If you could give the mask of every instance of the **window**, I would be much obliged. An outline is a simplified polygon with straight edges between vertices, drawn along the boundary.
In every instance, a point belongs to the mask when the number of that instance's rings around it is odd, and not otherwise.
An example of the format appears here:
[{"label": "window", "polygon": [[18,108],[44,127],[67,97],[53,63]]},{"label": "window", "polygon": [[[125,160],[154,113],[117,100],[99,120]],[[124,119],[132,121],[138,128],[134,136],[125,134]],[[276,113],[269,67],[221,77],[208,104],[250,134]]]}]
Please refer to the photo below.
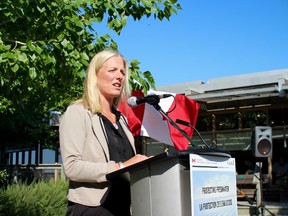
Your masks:
[{"label": "window", "polygon": [[230,113],[228,114],[222,114],[216,115],[215,122],[216,130],[225,130],[234,129],[238,129],[238,113]]},{"label": "window", "polygon": [[263,111],[259,110],[261,111],[257,111],[243,112],[242,115],[242,128],[254,128],[256,126],[263,126],[267,125],[268,121],[268,119],[267,112],[262,110]]}]

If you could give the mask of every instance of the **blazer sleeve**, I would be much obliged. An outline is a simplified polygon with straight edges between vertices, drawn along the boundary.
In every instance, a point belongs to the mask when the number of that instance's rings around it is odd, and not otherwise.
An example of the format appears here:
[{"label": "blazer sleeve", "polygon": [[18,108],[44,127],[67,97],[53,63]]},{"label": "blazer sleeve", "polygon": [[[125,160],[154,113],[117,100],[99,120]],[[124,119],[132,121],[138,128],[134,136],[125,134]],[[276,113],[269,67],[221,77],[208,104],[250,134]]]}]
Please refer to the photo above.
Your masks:
[{"label": "blazer sleeve", "polygon": [[60,148],[62,159],[64,171],[67,178],[72,181],[79,182],[89,182],[94,183],[103,182],[107,181],[106,176],[109,173],[113,172],[115,168],[115,161],[108,161],[106,156],[99,141],[95,136],[92,131],[91,120],[87,113],[88,111],[81,105],[73,105],[68,107],[61,121],[59,130],[60,144]]}]

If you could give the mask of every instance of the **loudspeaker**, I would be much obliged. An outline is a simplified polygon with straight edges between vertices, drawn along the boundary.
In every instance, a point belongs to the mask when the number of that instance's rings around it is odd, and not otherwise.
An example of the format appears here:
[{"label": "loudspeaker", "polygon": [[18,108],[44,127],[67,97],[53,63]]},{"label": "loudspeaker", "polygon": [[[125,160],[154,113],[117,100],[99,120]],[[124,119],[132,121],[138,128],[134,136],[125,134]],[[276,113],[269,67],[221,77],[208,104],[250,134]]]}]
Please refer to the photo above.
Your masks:
[{"label": "loudspeaker", "polygon": [[272,131],[271,127],[267,126],[256,126],[254,131],[252,135],[251,149],[254,156],[257,157],[271,157],[272,155],[272,147],[273,149],[272,140]]}]

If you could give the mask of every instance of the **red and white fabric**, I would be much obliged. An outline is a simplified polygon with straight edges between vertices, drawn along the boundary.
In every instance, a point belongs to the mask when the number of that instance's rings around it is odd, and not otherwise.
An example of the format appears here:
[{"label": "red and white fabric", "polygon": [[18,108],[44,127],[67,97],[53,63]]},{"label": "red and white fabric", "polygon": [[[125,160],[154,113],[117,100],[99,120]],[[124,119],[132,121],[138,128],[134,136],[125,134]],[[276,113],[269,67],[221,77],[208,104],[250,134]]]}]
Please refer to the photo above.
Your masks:
[{"label": "red and white fabric", "polygon": [[[160,112],[156,110],[153,106],[147,103],[138,106],[134,108],[128,106],[127,102],[122,102],[118,108],[127,119],[130,129],[134,136],[144,136],[152,138],[160,142],[173,146],[177,150],[185,150],[188,148],[189,142],[181,133],[168,122],[166,118],[162,116]],[[196,101],[183,95],[177,94],[171,94],[175,97],[171,97],[160,99],[159,105],[164,112],[168,114],[168,115],[174,122],[178,119],[188,122],[195,127],[198,115],[199,105]],[[184,126],[179,124],[178,126],[187,133],[189,137],[193,138],[192,137],[194,130],[188,126]],[[155,94],[159,95],[168,93],[166,92],[150,91],[149,94]],[[138,91],[139,92],[133,92],[132,95],[142,97],[144,96],[142,92]]]}]

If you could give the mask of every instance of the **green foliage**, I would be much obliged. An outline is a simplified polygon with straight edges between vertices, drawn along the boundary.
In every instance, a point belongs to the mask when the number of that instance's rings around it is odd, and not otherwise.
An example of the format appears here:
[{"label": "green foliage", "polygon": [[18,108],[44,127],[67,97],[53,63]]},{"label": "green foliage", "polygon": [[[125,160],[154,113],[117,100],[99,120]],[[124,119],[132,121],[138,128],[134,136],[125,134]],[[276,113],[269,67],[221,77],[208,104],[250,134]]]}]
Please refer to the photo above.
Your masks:
[{"label": "green foliage", "polygon": [[[140,62],[135,59],[132,59],[130,63],[131,66],[130,71],[131,71],[130,82],[131,88],[135,90],[141,89],[143,92],[147,92],[148,90],[152,88],[155,89],[155,83],[154,79],[149,71],[142,72],[139,67],[140,63]],[[143,77],[146,79],[139,79],[139,77]]]},{"label": "green foliage", "polygon": [[1,187],[7,183],[7,181],[8,175],[6,169],[4,170],[0,170],[0,187]]},{"label": "green foliage", "polygon": [[5,189],[0,189],[0,216],[9,215],[14,216],[18,215],[27,216],[44,216],[61,215],[65,215],[67,206],[67,202],[66,193],[67,195],[68,182],[60,180],[56,182],[52,181],[46,182],[33,183],[29,185],[23,184],[18,184],[10,185]]},{"label": "green foliage", "polygon": [[[49,146],[50,134],[47,130],[47,121],[42,121],[49,118],[49,111],[54,110],[63,112],[66,108],[70,101],[80,97],[82,93],[82,85],[84,74],[90,59],[97,52],[106,48],[117,49],[117,44],[108,34],[102,35],[97,34],[97,23],[106,22],[107,27],[120,34],[122,29],[127,25],[127,18],[131,17],[135,20],[139,20],[143,17],[153,17],[160,20],[169,19],[180,7],[176,0],[133,0],[129,1],[91,0],[57,0],[53,1],[39,0],[6,0],[0,2],[0,93],[0,134],[1,146],[14,147],[30,147],[40,140],[45,146]],[[143,87],[144,92],[155,86],[154,81],[150,71],[140,72],[139,64],[136,60],[131,63],[131,80],[137,80]]]}]

